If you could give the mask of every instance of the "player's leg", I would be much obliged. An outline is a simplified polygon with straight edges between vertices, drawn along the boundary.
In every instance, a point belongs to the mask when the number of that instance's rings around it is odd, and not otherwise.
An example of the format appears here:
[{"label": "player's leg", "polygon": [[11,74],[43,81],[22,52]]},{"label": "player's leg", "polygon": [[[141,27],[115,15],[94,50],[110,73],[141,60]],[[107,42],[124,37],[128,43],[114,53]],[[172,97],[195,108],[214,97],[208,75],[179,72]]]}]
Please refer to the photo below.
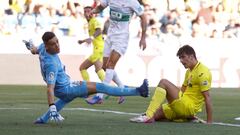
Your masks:
[{"label": "player's leg", "polygon": [[[87,88],[88,94],[89,95],[97,93],[103,93],[114,96],[134,96],[139,95],[143,97],[147,97],[149,96],[148,81],[145,79],[140,87],[134,88],[126,87],[122,88],[113,86],[103,83],[87,82],[86,86],[85,87]],[[84,83],[81,84],[84,85]],[[84,87],[83,85],[82,87]]]},{"label": "player's leg", "polygon": [[79,67],[83,80],[88,81],[90,80],[89,73],[88,75],[87,69],[93,65],[93,63],[88,59],[87,59],[80,65],[80,69]]},{"label": "player's leg", "polygon": [[104,81],[104,83],[108,83],[108,84],[112,81],[113,77],[115,74],[115,73],[114,69],[117,63],[121,56],[117,51],[113,50],[112,50],[109,58],[106,64],[106,73]]},{"label": "player's leg", "polygon": [[[106,76],[106,65],[111,52],[111,47],[110,40],[107,38],[104,43],[104,50],[103,65],[102,67],[105,71],[105,75],[104,79]],[[90,99],[89,99],[86,101],[90,104],[102,103],[103,102],[104,94],[102,93],[98,93]]]},{"label": "player's leg", "polygon": [[[105,72],[102,68],[102,62],[100,60],[96,60],[98,61],[95,61],[94,65],[95,67],[95,71],[97,74],[100,80],[103,81],[105,77]],[[103,101],[104,94],[102,93],[97,93],[95,96],[87,98],[85,101],[89,104],[101,104]]]},{"label": "player's leg", "polygon": [[95,72],[96,72],[100,80],[103,81],[105,77],[105,72],[102,68],[103,63],[99,60],[97,60],[94,64],[95,68]]},{"label": "player's leg", "polygon": [[150,103],[146,112],[146,115],[150,118],[152,118],[157,109],[160,107],[167,97],[168,102],[170,103],[174,100],[179,98],[179,91],[181,90],[169,81],[165,79],[161,79],[159,83],[155,90],[155,92]]},{"label": "player's leg", "polygon": [[149,105],[145,113],[136,117],[131,118],[130,121],[131,122],[143,123],[148,122],[146,123],[153,122],[153,120],[156,120],[152,117],[154,117],[154,115],[161,106],[161,104],[165,101],[166,97],[166,91],[158,86],[158,87],[155,88],[155,91],[153,95]]},{"label": "player's leg", "polygon": [[161,105],[165,100],[166,98],[166,90],[165,90],[158,86],[158,88],[157,86],[153,95],[149,105],[146,111],[146,115],[150,118],[152,118],[154,115],[156,111]]},{"label": "player's leg", "polygon": [[[173,84],[169,81],[165,79],[161,79],[159,83],[155,90],[155,92],[146,111],[144,115],[145,116],[141,115],[137,117],[131,118],[130,121],[135,122],[146,122],[147,120],[152,118],[155,117],[155,114],[165,100],[167,97],[168,102],[170,103],[176,99],[180,98],[179,97],[179,93],[180,89],[178,88]],[[162,113],[162,109],[160,109],[158,112],[157,116],[156,114],[157,119],[161,119],[164,115]]]},{"label": "player's leg", "polygon": [[[105,78],[103,82],[109,84],[112,80],[116,83],[118,86],[123,87],[123,85],[120,80],[120,79],[117,80],[118,77],[114,70],[116,64],[121,56],[122,55],[118,52],[122,52],[120,51],[115,51],[112,47],[114,46],[112,45],[111,45],[109,40],[107,40],[105,41],[104,54],[104,62],[103,67],[105,70]],[[94,104],[99,102],[100,100],[102,101],[104,94],[100,93],[97,94],[97,95],[92,98],[92,100],[88,100],[90,104]],[[124,98],[120,97],[120,101],[119,99],[118,103],[122,103],[124,100]],[[118,48],[120,47],[116,47],[116,50],[122,50]],[[117,79],[115,80],[112,79]],[[114,77],[115,75],[115,78]]]},{"label": "player's leg", "polygon": [[180,89],[175,85],[166,79],[161,79],[161,80],[158,85],[159,87],[167,91],[165,92],[167,93],[166,96],[168,103],[170,103],[175,100],[178,99],[179,99],[179,95]]},{"label": "player's leg", "polygon": [[[120,87],[122,88],[124,87],[123,83],[122,83],[114,69],[117,63],[121,56],[122,55],[118,52],[114,50],[113,49],[108,60],[106,64],[106,73],[105,77],[104,82],[109,84],[112,80]],[[120,104],[124,102],[125,100],[126,99],[122,96],[120,96],[118,100],[119,105]]]},{"label": "player's leg", "polygon": [[[87,103],[92,105],[95,104],[101,104],[103,102],[104,94],[102,93],[97,93],[97,94],[93,96],[86,99],[86,101]],[[95,68],[95,72],[96,71],[98,76],[101,81],[103,81],[105,77],[105,72],[102,68],[102,64],[101,61],[96,61],[94,64]]]}]

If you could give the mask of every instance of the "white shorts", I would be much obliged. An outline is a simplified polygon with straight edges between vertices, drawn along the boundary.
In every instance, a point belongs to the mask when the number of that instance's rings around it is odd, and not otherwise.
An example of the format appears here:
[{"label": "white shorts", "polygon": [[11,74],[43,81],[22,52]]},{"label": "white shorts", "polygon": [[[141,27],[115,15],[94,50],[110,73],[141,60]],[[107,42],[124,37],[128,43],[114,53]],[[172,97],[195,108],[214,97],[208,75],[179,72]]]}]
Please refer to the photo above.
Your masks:
[{"label": "white shorts", "polygon": [[127,49],[128,45],[129,37],[127,36],[123,37],[117,37],[119,38],[113,37],[115,38],[111,37],[107,37],[106,41],[105,39],[104,48],[104,57],[109,57],[110,55],[112,50],[114,50],[120,54],[121,56],[124,55]]}]

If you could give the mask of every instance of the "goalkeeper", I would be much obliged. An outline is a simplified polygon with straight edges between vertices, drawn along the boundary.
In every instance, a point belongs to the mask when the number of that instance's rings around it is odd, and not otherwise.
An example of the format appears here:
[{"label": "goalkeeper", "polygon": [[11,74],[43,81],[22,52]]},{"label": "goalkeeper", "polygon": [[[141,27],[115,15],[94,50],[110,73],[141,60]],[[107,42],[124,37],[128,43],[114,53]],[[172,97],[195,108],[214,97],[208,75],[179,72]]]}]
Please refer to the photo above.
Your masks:
[{"label": "goalkeeper", "polygon": [[[47,85],[47,98],[49,107],[48,111],[36,120],[34,124],[43,124],[47,123],[49,119],[59,123],[65,119],[58,113],[63,107],[74,99],[78,97],[82,97],[83,98],[89,95],[97,93],[103,93],[114,96],[135,96],[139,95],[143,97],[148,97],[149,93],[147,80],[145,79],[140,87],[134,88],[123,88],[115,87],[105,84],[101,83],[89,82],[82,81],[70,82],[69,76],[65,73],[65,69],[59,58],[58,53],[60,52],[60,48],[58,39],[53,32],[45,32],[42,37],[43,43],[39,47],[35,47],[31,42],[25,41],[24,42],[26,46],[31,52],[33,54],[39,54],[40,65],[41,71],[43,78]],[[55,96],[59,99],[54,102],[54,97]]]}]

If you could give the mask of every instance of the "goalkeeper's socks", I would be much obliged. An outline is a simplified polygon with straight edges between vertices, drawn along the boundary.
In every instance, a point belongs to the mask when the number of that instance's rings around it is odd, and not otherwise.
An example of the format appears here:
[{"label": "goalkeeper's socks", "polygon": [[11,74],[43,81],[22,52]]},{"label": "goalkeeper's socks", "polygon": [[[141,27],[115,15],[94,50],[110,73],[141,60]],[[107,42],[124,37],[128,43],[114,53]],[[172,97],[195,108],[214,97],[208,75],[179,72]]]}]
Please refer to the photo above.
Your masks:
[{"label": "goalkeeper's socks", "polygon": [[140,95],[138,91],[137,92],[136,88],[123,88],[107,85],[109,84],[100,83],[96,83],[96,91],[99,93],[103,93],[114,96],[133,96]]}]

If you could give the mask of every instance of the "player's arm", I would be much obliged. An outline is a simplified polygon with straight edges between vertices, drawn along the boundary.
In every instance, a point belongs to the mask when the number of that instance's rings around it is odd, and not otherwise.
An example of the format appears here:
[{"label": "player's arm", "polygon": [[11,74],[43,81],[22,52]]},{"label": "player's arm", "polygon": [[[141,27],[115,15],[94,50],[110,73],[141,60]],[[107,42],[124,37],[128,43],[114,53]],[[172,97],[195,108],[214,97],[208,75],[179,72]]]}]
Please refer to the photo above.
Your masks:
[{"label": "player's arm", "polygon": [[53,64],[48,65],[47,63],[45,66],[46,70],[46,74],[47,90],[47,97],[49,108],[49,114],[50,120],[52,120],[56,122],[60,122],[64,120],[64,119],[58,112],[56,105],[54,103],[54,89],[57,77],[57,66]]},{"label": "player's arm", "polygon": [[47,87],[47,94],[49,107],[50,115],[49,113],[50,119],[51,120],[53,120],[55,122],[62,122],[64,119],[60,114],[57,109],[56,105],[54,103],[54,86],[56,85],[52,84],[48,84]]},{"label": "player's arm", "polygon": [[52,84],[48,84],[47,87],[47,93],[48,105],[50,106],[54,104],[54,86],[56,85]]},{"label": "player's arm", "polygon": [[93,39],[97,37],[102,34],[102,32],[101,28],[97,28],[96,27],[95,32],[92,37]]},{"label": "player's arm", "polygon": [[35,46],[33,46],[30,51],[31,51],[32,54],[40,54],[38,52],[38,48]]},{"label": "player's arm", "polygon": [[181,89],[182,93],[184,93],[187,87],[183,85],[182,85]]},{"label": "player's arm", "polygon": [[207,124],[211,124],[213,122],[212,111],[212,104],[210,95],[209,90],[202,92],[203,95],[205,100],[205,104],[207,116]]},{"label": "player's arm", "polygon": [[92,13],[95,14],[99,13],[105,9],[105,7],[100,4],[101,5],[99,5],[92,10]]},{"label": "player's arm", "polygon": [[139,44],[140,48],[142,48],[144,51],[146,47],[146,35],[147,23],[146,16],[143,12],[143,14],[139,16],[141,20],[141,26],[142,30],[141,37]]},{"label": "player's arm", "polygon": [[38,54],[38,48],[33,44],[32,40],[26,41],[27,40],[23,40],[24,43],[27,49],[30,50],[31,53],[34,54]]},{"label": "player's arm", "polygon": [[87,44],[91,44],[92,41],[101,34],[102,34],[102,33],[100,28],[96,28],[94,34],[88,38],[84,40]]}]

